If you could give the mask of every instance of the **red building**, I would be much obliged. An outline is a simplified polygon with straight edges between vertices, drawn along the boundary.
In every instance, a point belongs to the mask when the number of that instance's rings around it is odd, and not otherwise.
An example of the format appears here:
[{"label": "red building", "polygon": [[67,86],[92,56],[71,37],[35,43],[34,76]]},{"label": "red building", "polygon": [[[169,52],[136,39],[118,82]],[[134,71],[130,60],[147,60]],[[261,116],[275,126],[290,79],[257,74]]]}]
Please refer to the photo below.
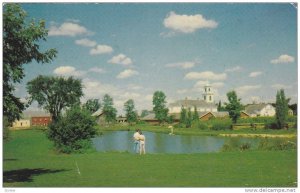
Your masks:
[{"label": "red building", "polygon": [[52,120],[50,116],[34,116],[36,117],[32,117],[31,120],[31,125],[34,126],[47,126],[50,122],[51,124]]}]

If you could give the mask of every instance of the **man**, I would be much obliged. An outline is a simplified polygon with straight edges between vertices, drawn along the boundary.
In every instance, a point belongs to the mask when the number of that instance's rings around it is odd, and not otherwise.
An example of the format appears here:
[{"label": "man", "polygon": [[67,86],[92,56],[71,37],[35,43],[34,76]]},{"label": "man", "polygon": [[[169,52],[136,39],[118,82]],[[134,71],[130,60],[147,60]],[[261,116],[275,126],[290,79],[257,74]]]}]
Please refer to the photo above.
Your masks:
[{"label": "man", "polygon": [[136,131],[133,136],[134,144],[134,151],[135,153],[139,153],[139,147],[140,143],[139,145],[140,132],[139,134],[140,130],[141,129],[136,129]]}]

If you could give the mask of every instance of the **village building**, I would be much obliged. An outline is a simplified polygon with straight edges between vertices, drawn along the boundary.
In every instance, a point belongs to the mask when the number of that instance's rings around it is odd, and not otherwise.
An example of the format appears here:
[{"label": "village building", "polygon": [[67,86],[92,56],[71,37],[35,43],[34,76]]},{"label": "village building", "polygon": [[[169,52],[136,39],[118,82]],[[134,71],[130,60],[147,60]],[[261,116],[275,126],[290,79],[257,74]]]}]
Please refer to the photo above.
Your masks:
[{"label": "village building", "polygon": [[30,120],[28,119],[19,119],[21,120],[17,120],[13,122],[12,127],[12,128],[17,129],[24,129],[29,128],[31,124],[30,125]]},{"label": "village building", "polygon": [[247,114],[248,115],[251,117],[263,116],[268,117],[275,116],[276,112],[274,107],[270,104],[260,103],[262,104],[250,104],[246,106],[244,112],[243,111],[243,116]]},{"label": "village building", "polygon": [[204,87],[203,99],[189,99],[187,98],[183,100],[179,100],[173,103],[170,103],[169,108],[169,113],[172,114],[176,114],[180,113],[182,108],[189,109],[191,109],[191,111],[194,111],[195,106],[198,112],[198,113],[217,112],[218,112],[216,103],[215,105],[214,102],[214,94],[212,88],[209,84],[206,84]]}]

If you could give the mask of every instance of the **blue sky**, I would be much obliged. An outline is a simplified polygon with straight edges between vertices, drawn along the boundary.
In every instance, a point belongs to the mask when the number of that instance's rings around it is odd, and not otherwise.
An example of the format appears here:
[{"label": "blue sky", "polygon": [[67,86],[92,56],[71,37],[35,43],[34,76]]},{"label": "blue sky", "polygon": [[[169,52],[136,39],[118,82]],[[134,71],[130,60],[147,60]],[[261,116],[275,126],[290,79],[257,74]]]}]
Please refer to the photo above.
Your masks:
[{"label": "blue sky", "polygon": [[139,3],[132,4],[124,3],[87,3],[83,4],[43,3],[30,3],[21,5],[31,18],[46,20],[46,25],[49,30],[49,35],[46,42],[41,42],[41,49],[54,48],[58,50],[57,58],[50,64],[41,64],[33,63],[24,65],[26,76],[15,93],[24,99],[26,95],[25,84],[39,74],[59,76],[74,76],[83,80],[84,90],[83,102],[90,98],[102,99],[103,95],[107,93],[112,96],[119,113],[122,114],[123,104],[129,99],[134,99],[137,110],[152,109],[152,95],[157,90],[161,90],[166,94],[168,103],[187,97],[193,99],[202,98],[203,86],[207,81],[215,88],[215,101],[226,102],[226,93],[234,89],[244,104],[254,102],[274,102],[277,89],[284,88],[287,96],[297,102],[297,10],[293,5],[286,3],[254,3],[250,4],[244,3]]}]

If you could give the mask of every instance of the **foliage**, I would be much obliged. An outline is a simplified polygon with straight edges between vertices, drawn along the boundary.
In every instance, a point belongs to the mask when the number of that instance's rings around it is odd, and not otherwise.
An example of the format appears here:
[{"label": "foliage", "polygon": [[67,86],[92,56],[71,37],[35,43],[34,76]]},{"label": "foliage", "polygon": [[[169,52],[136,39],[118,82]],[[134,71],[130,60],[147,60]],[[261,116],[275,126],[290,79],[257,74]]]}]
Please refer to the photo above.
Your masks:
[{"label": "foliage", "polygon": [[186,115],[186,110],[183,106],[181,107],[180,118],[179,123],[184,124],[186,123],[187,116]]},{"label": "foliage", "polygon": [[297,103],[293,103],[295,104],[289,105],[289,108],[293,111],[293,115],[297,115]]},{"label": "foliage", "polygon": [[212,130],[231,130],[232,128],[232,123],[230,119],[214,119],[211,121],[210,122],[212,126],[211,127]]},{"label": "foliage", "polygon": [[265,138],[261,140],[258,147],[259,150],[269,150],[267,151],[274,150],[276,151],[281,150],[292,150],[297,149],[297,146],[296,141],[291,141],[287,139],[283,139],[277,138],[273,139],[267,138]]},{"label": "foliage", "polygon": [[168,108],[166,106],[166,95],[161,91],[156,91],[153,96],[153,101],[152,99],[153,106],[154,104],[153,110],[155,114],[155,118],[161,123],[167,120],[168,112]]},{"label": "foliage", "polygon": [[195,127],[196,126],[197,128],[203,130],[207,130],[208,129],[208,125],[202,121],[193,121],[193,124],[195,124],[195,126],[192,127]]},{"label": "foliage", "polygon": [[3,116],[3,140],[5,141],[9,140],[9,128],[11,125],[11,124],[8,119],[7,116]]},{"label": "foliage", "polygon": [[103,106],[102,111],[104,113],[105,117],[105,121],[108,123],[114,122],[116,119],[117,110],[113,107],[114,103],[113,102],[113,98],[111,97],[107,94],[105,94],[103,98],[103,103],[102,101]]},{"label": "foliage", "polygon": [[137,114],[135,108],[134,101],[131,99],[129,99],[129,100],[125,102],[124,106],[124,110],[126,113],[127,122],[130,124],[137,121]]},{"label": "foliage", "polygon": [[44,76],[40,75],[27,83],[27,90],[30,96],[30,102],[34,101],[34,100],[38,102],[38,104],[51,114],[53,121],[57,121],[60,116],[61,111],[76,104],[79,104],[81,95],[83,96],[81,80],[75,79],[72,77],[65,78],[63,77],[58,77]]},{"label": "foliage", "polygon": [[238,98],[235,91],[231,91],[227,93],[227,96],[229,103],[225,103],[225,108],[229,113],[230,118],[232,119],[233,123],[236,123],[240,115],[241,110],[243,110],[243,107],[240,101],[242,100]]},{"label": "foliage", "polygon": [[222,105],[221,101],[219,101],[217,109],[219,111],[226,111],[226,108],[223,106]]},{"label": "foliage", "polygon": [[101,108],[101,103],[100,105],[99,99],[88,99],[84,105],[83,103],[83,108],[87,109],[92,114],[97,111],[97,110]]},{"label": "foliage", "polygon": [[174,123],[174,115],[171,115],[167,117],[166,122],[170,124]]},{"label": "foliage", "polygon": [[290,99],[286,99],[285,94],[283,89],[282,89],[278,91],[277,90],[276,101],[276,108],[275,106],[276,114],[276,121],[279,129],[280,128],[285,128],[287,124],[288,108],[288,104]]},{"label": "foliage", "polygon": [[50,140],[54,141],[55,146],[57,147],[59,151],[66,153],[76,152],[80,151],[84,148],[90,147],[86,144],[91,144],[91,138],[95,136],[96,132],[95,128],[96,124],[94,117],[90,116],[90,112],[85,109],[82,109],[78,106],[73,106],[72,108],[66,111],[66,115],[61,117],[57,122],[53,122],[49,125],[48,136]]},{"label": "foliage", "polygon": [[193,118],[192,113],[190,108],[189,108],[187,113],[186,124],[186,128],[190,128],[192,125]]},{"label": "foliage", "polygon": [[197,108],[198,107],[194,106],[193,120],[194,121],[199,121],[199,114],[197,110]]},{"label": "foliage", "polygon": [[142,118],[150,114],[150,111],[146,110],[142,110],[141,114],[141,118]]},{"label": "foliage", "polygon": [[51,62],[58,52],[54,49],[51,49],[44,52],[40,52],[38,43],[42,40],[46,41],[48,33],[45,27],[45,21],[42,20],[37,23],[33,20],[29,22],[26,21],[27,15],[20,5],[13,3],[4,4],[3,17],[3,115],[7,117],[8,121],[11,123],[16,119],[20,119],[20,114],[25,108],[25,106],[18,97],[14,96],[15,84],[20,82],[25,76],[23,64],[28,64],[34,60],[40,63],[47,63]]},{"label": "foliage", "polygon": [[242,118],[237,120],[237,123],[270,123],[275,121],[275,118],[273,117],[266,117],[261,116],[257,117],[252,117]]}]

